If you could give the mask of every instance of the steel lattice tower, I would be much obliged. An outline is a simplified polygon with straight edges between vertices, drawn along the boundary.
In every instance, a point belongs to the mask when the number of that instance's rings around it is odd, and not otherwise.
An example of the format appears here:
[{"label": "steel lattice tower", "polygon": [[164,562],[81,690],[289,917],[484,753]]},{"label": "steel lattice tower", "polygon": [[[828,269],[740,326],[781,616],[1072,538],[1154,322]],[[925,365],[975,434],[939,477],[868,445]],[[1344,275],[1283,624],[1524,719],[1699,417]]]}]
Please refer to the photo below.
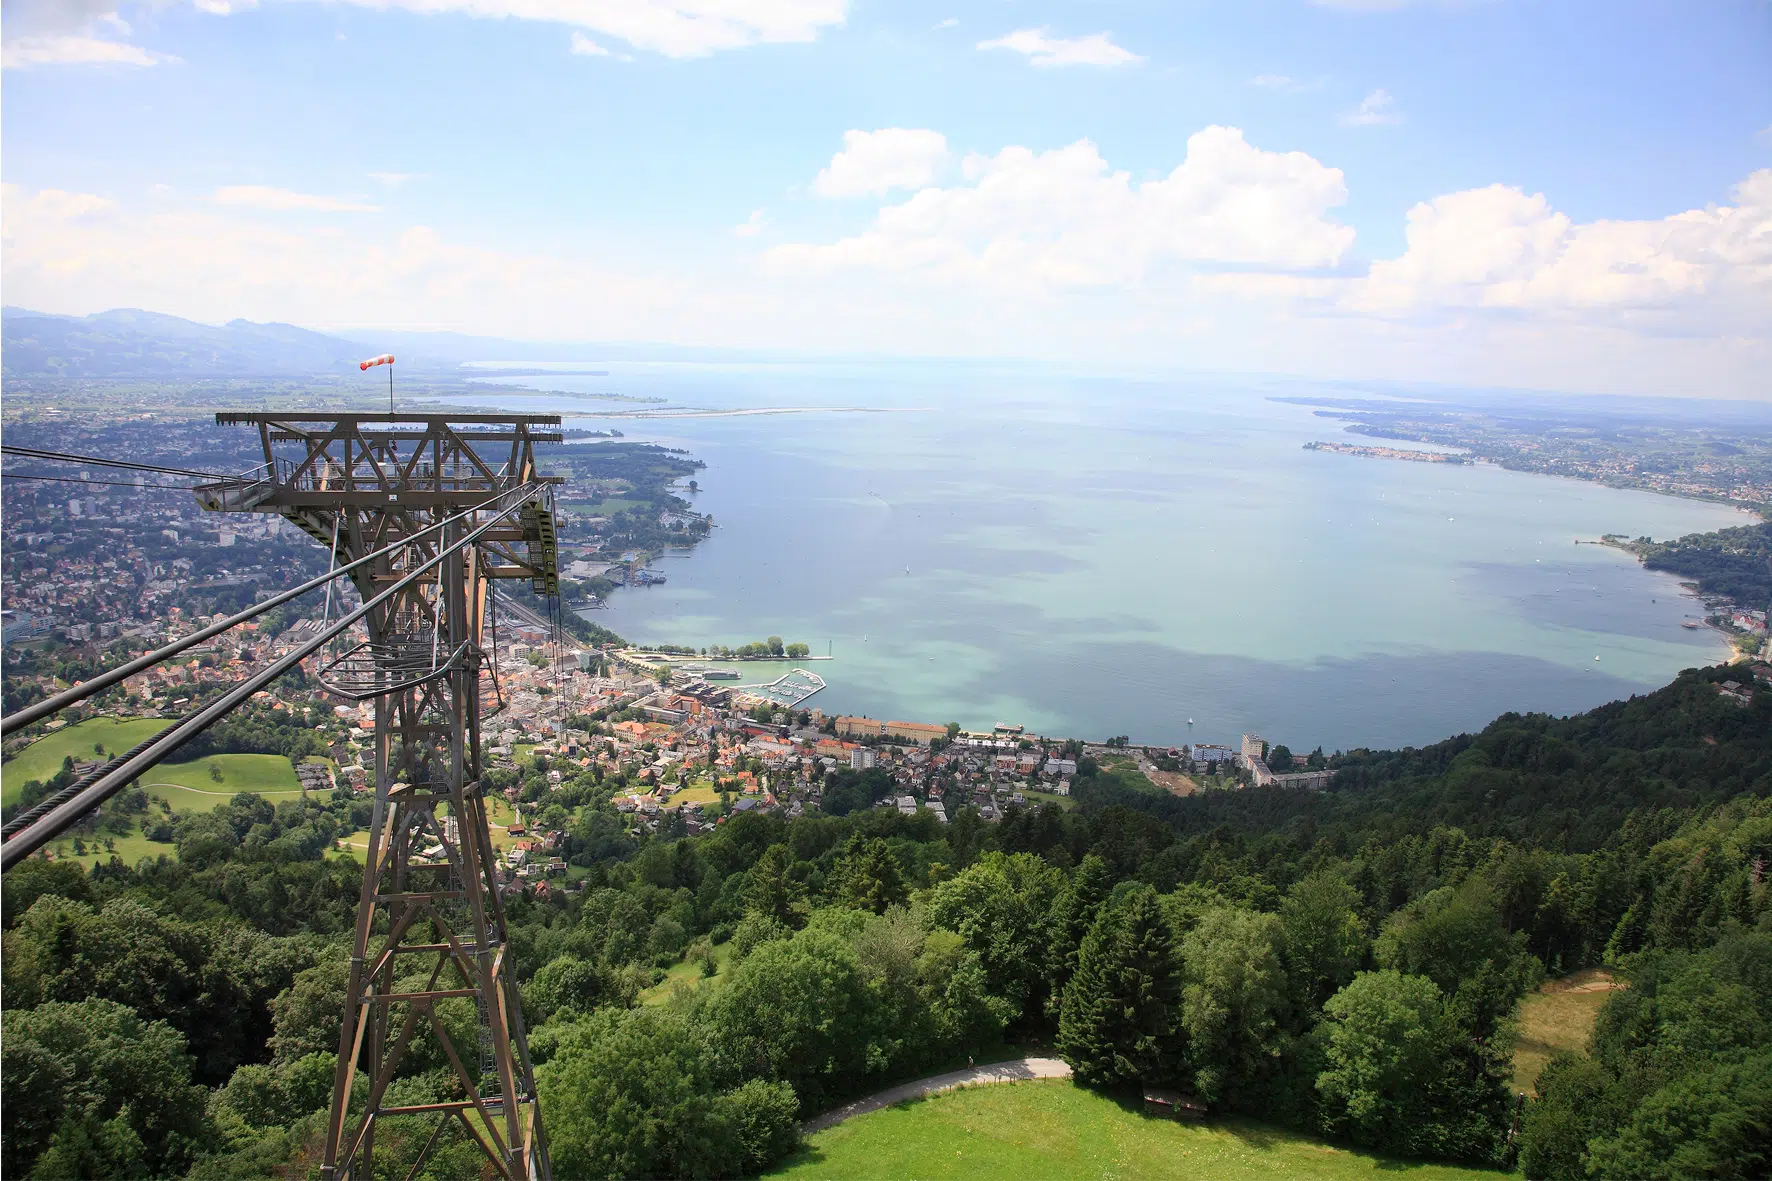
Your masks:
[{"label": "steel lattice tower", "polygon": [[[436,1118],[411,1176],[451,1130],[471,1136],[505,1179],[547,1179],[550,1169],[517,989],[508,967],[506,929],[482,789],[481,718],[497,704],[483,698],[484,643],[491,579],[526,578],[541,595],[558,594],[552,487],[559,480],[535,474],[533,443],[559,441],[557,416],[354,414],[319,417],[270,413],[222,413],[216,421],[258,428],[265,466],[239,479],[202,485],[195,494],[206,510],[280,514],[330,548],[335,567],[403,540],[409,543],[350,574],[365,602],[443,553],[436,569],[367,615],[367,635],[316,660],[318,680],[333,695],[374,702],[374,797],[322,1170],[328,1181],[372,1177],[377,1122],[388,1117]],[[385,1096],[403,1057],[427,1040],[446,1058],[462,1093],[452,1101],[389,1105]]]}]

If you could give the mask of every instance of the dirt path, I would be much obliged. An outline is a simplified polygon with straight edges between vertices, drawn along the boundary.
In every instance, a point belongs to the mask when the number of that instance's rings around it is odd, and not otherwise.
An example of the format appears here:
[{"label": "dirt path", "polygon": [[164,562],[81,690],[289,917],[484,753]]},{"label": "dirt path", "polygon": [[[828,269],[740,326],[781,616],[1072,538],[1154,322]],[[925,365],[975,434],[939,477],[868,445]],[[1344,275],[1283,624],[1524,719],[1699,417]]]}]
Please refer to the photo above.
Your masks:
[{"label": "dirt path", "polygon": [[916,1099],[966,1086],[1040,1079],[1069,1079],[1072,1073],[1071,1067],[1058,1058],[1024,1058],[959,1070],[891,1087],[804,1122],[801,1130],[806,1136],[827,1129],[852,1117]]}]

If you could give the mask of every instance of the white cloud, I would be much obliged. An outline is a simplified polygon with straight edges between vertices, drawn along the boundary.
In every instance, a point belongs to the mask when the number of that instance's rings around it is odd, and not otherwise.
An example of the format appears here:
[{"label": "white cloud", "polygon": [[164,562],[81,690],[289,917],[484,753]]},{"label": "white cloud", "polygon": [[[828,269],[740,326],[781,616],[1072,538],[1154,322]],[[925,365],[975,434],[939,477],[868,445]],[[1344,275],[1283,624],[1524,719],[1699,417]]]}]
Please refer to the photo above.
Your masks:
[{"label": "white cloud", "polygon": [[1656,220],[1604,220],[1579,225],[1553,208],[1544,196],[1501,185],[1443,195],[1409,209],[1405,254],[1372,264],[1369,275],[1350,289],[1345,303],[1362,311],[1397,317],[1450,308],[1508,309],[1557,316],[1682,318],[1693,327],[1758,324],[1762,336],[1772,324],[1772,169],[1757,171],[1733,189],[1734,205],[1692,210]]},{"label": "white cloud", "polygon": [[1395,98],[1380,87],[1370,92],[1354,110],[1342,113],[1339,121],[1345,126],[1387,125],[1401,123],[1402,115],[1395,110]]},{"label": "white cloud", "polygon": [[118,202],[102,194],[0,185],[0,281],[11,304],[76,315],[118,306],[147,307],[214,323],[241,316],[328,328],[426,327],[524,339],[603,339],[918,355],[1022,356],[1082,366],[1173,366],[1634,393],[1768,398],[1772,356],[1772,171],[1752,174],[1724,205],[1643,221],[1575,223],[1535,197],[1492,188],[1466,200],[1433,199],[1409,222],[1409,249],[1360,276],[1351,272],[1352,233],[1323,214],[1341,201],[1341,173],[1305,156],[1259,152],[1223,128],[1196,135],[1182,169],[1142,186],[1106,169],[1088,141],[1039,155],[1018,148],[971,159],[965,183],[924,191],[882,212],[865,234],[834,244],[763,253],[763,267],[696,242],[676,256],[637,242],[628,265],[533,234],[532,245],[497,250],[388,218],[287,220],[164,189]]},{"label": "white cloud", "polygon": [[119,207],[114,200],[96,194],[71,192],[54,189],[41,190],[27,197],[19,186],[7,185],[5,189],[6,212],[8,216],[19,216],[28,220],[67,223],[115,213]]},{"label": "white cloud", "polygon": [[942,20],[931,27],[935,30],[938,30],[955,27],[959,24],[958,18],[950,17]]},{"label": "white cloud", "polygon": [[593,259],[541,248],[530,254],[491,250],[451,240],[418,224],[390,234],[382,230],[315,232],[293,223],[242,216],[233,208],[200,200],[138,212],[96,195],[54,191],[31,192],[6,184],[0,247],[8,300],[41,310],[81,313],[119,306],[146,307],[212,323],[242,317],[322,326],[373,325],[465,330],[527,338],[576,339],[588,323],[617,337],[669,340],[674,316],[712,329],[738,318],[746,306],[744,292],[705,296],[705,284],[627,276]]},{"label": "white cloud", "polygon": [[844,132],[844,147],[815,178],[813,190],[822,197],[880,196],[895,188],[917,189],[932,182],[948,155],[946,140],[941,133],[924,129],[887,128],[874,131],[851,130]]},{"label": "white cloud", "polygon": [[938,279],[1048,288],[1137,285],[1158,264],[1179,262],[1295,268],[1334,266],[1351,246],[1355,232],[1326,216],[1347,198],[1341,173],[1302,153],[1267,153],[1248,144],[1238,129],[1210,126],[1189,138],[1186,157],[1167,177],[1134,185],[1127,172],[1113,172],[1088,139],[1044,153],[1011,146],[992,156],[969,156],[964,162],[965,183],[948,188],[924,188],[902,203],[883,208],[866,232],[828,244],[789,244],[768,253],[773,266],[787,272],[863,267]]},{"label": "white cloud", "polygon": [[237,185],[218,188],[213,195],[214,203],[224,206],[280,213],[292,212],[347,213],[379,213],[383,207],[328,196],[302,193],[263,185]]},{"label": "white cloud", "polygon": [[177,58],[98,34],[104,32],[127,36],[130,30],[119,14],[115,0],[8,0],[0,27],[0,66],[10,69],[60,65],[121,65],[141,67],[178,62]]},{"label": "white cloud", "polygon": [[1103,32],[1072,39],[1051,37],[1047,28],[1018,30],[1000,38],[978,42],[977,48],[981,50],[1006,49],[1026,55],[1033,65],[1043,67],[1081,65],[1115,67],[1140,63],[1146,59],[1114,43],[1110,33]]},{"label": "white cloud", "polygon": [[450,13],[489,19],[510,19],[553,23],[619,39],[636,48],[675,58],[691,58],[762,43],[811,42],[825,29],[845,23],[848,0],[346,0],[361,6],[379,9],[396,8],[427,15]]},{"label": "white cloud", "polygon": [[0,64],[9,69],[46,65],[74,65],[79,64],[149,66],[177,60],[130,44],[84,36],[39,36],[7,40],[0,49]]},{"label": "white cloud", "polygon": [[582,33],[574,31],[570,39],[570,52],[575,55],[611,57],[610,51]]},{"label": "white cloud", "polygon": [[756,209],[750,216],[747,221],[736,226],[731,231],[734,236],[747,238],[759,235],[767,223],[764,209]]}]

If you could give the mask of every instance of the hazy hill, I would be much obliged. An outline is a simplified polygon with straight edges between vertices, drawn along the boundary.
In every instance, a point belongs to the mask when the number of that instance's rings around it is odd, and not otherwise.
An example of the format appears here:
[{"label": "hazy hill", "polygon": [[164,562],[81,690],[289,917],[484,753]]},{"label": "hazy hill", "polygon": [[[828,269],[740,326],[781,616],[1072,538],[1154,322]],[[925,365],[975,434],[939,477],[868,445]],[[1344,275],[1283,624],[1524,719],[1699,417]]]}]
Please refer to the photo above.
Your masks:
[{"label": "hazy hill", "polygon": [[118,309],[77,318],[7,306],[0,314],[3,337],[3,374],[8,377],[54,377],[158,378],[232,376],[307,376],[344,373],[364,357],[391,350],[408,370],[453,370],[467,362],[587,362],[625,360],[755,361],[806,357],[796,353],[644,343],[518,341],[448,332],[352,330],[348,336],[325,334],[282,323],[257,323],[238,318],[220,327],[138,309]]},{"label": "hazy hill", "polygon": [[168,315],[133,309],[112,310],[83,317],[53,315],[8,307],[0,315],[0,333],[4,333],[0,364],[6,377],[117,377],[298,376],[346,372],[366,354],[364,344],[280,323],[256,323],[239,319],[217,327]]}]

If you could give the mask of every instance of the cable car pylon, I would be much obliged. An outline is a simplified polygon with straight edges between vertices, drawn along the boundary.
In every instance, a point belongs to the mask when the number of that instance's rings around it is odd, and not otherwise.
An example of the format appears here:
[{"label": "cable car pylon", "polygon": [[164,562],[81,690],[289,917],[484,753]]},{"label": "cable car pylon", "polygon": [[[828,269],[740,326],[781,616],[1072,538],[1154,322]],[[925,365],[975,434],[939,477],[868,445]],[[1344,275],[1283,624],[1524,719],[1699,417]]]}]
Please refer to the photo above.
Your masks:
[{"label": "cable car pylon", "polygon": [[[321,1174],[328,1181],[373,1177],[377,1126],[393,1119],[431,1125],[411,1176],[438,1145],[459,1133],[474,1142],[507,1181],[547,1181],[551,1172],[498,886],[483,789],[481,714],[482,638],[491,579],[526,578],[539,590],[558,587],[551,478],[536,474],[532,445],[560,441],[558,415],[415,414],[388,413],[311,416],[274,413],[220,413],[217,423],[256,428],[263,448],[264,466],[245,476],[200,484],[193,494],[208,511],[278,513],[335,550],[367,605],[395,585],[401,589],[362,614],[363,637],[315,663],[318,680],[335,695],[374,702],[374,795]],[[447,1059],[460,1095],[435,1103],[389,1104],[387,1091],[405,1057],[427,1040]]]}]

